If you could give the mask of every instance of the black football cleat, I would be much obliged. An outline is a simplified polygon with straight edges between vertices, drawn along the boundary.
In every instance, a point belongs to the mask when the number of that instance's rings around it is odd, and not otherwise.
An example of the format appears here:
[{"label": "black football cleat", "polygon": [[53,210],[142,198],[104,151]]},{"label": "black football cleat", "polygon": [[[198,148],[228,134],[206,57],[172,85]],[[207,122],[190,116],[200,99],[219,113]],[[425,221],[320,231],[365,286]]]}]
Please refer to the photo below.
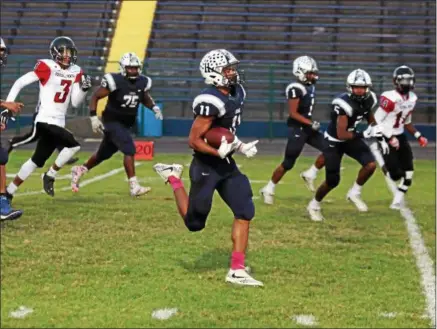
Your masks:
[{"label": "black football cleat", "polygon": [[53,197],[54,197],[54,183],[55,179],[47,175],[47,173],[45,173],[43,177],[43,187],[45,192],[49,195]]}]

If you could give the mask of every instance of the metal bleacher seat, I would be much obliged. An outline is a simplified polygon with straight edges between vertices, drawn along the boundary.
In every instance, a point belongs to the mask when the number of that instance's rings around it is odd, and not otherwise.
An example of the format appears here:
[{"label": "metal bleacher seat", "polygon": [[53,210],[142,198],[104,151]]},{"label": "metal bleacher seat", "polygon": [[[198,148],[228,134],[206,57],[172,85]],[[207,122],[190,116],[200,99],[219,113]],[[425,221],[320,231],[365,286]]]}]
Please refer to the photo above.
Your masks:
[{"label": "metal bleacher seat", "polygon": [[[426,0],[419,3],[407,3],[403,1],[380,1],[372,0],[362,3],[343,0],[325,0],[321,1],[289,0],[203,1],[179,1],[159,0],[147,53],[145,67],[154,80],[154,97],[165,102],[167,116],[191,116],[190,103],[194,94],[203,87],[198,68],[199,59],[210,49],[225,48],[233,52],[242,61],[241,65],[246,71],[246,84],[249,94],[245,118],[268,119],[272,113],[274,119],[284,119],[284,88],[292,78],[291,63],[295,57],[306,54],[314,57],[319,62],[320,74],[317,103],[323,108],[335,94],[345,90],[345,78],[350,71],[359,67],[367,70],[373,78],[375,91],[379,93],[391,87],[391,73],[396,66],[406,64],[412,66],[417,75],[417,91],[420,100],[415,120],[426,121],[435,120],[435,2]],[[327,118],[328,111],[322,109],[317,115],[323,120]]]},{"label": "metal bleacher seat", "polygon": [[[81,0],[34,0],[30,1],[12,0],[2,0],[0,9],[1,29],[1,35],[7,43],[9,49],[8,66],[3,70],[1,78],[1,87],[2,95],[6,94],[16,78],[33,68],[37,59],[44,58],[49,58],[49,44],[56,36],[65,35],[73,39],[78,49],[78,64],[82,66],[85,72],[92,75],[100,75],[105,65],[106,58],[118,13],[119,1],[113,0],[95,0],[91,1]],[[22,92],[19,98],[27,104],[25,113],[32,112],[37,100],[36,94],[37,88],[36,84]]]}]

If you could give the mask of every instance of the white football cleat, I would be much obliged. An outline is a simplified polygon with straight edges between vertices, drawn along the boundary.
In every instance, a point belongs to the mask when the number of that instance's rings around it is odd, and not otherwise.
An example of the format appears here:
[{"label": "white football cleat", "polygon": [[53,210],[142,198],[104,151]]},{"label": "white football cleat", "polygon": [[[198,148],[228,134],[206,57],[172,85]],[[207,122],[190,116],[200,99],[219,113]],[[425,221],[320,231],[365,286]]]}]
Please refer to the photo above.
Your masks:
[{"label": "white football cleat", "polygon": [[350,191],[347,194],[347,200],[348,200],[354,203],[357,208],[360,212],[366,212],[368,211],[368,207],[367,206],[361,198],[361,195],[358,193],[354,193]]},{"label": "white football cleat", "polygon": [[262,282],[255,279],[249,275],[245,269],[240,269],[234,270],[230,269],[226,276],[225,281],[231,283],[240,285],[255,286],[263,286]]},{"label": "white football cleat", "polygon": [[310,216],[310,219],[313,221],[319,222],[324,221],[324,218],[321,212],[321,210],[320,206],[317,207],[315,206],[310,202],[307,207],[307,210]]},{"label": "white football cleat", "polygon": [[79,190],[79,183],[81,176],[82,176],[88,171],[86,167],[82,166],[73,166],[71,170],[71,176],[72,174],[71,181],[71,187],[73,192],[77,193]]},{"label": "white football cleat", "polygon": [[259,190],[260,195],[264,198],[263,199],[265,204],[273,205],[274,203],[274,193],[273,193],[267,189],[267,187],[266,186]]},{"label": "white football cleat", "polygon": [[133,197],[137,197],[148,193],[152,189],[149,187],[143,187],[137,184],[133,187],[130,188],[130,195]]},{"label": "white football cleat", "polygon": [[179,164],[168,164],[158,163],[153,166],[154,171],[163,179],[165,183],[167,183],[170,176],[173,176],[179,179],[181,178],[183,170],[183,166]]},{"label": "white football cleat", "polygon": [[315,178],[308,175],[307,171],[303,171],[305,172],[300,173],[300,177],[304,180],[306,186],[311,192],[315,192],[314,184]]}]

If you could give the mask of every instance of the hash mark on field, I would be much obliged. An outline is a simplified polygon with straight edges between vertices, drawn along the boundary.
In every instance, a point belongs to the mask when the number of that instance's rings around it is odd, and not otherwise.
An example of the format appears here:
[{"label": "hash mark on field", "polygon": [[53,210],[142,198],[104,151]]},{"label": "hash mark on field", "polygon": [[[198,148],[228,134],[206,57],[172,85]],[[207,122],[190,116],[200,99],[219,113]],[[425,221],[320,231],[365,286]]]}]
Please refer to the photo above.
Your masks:
[{"label": "hash mark on field", "polygon": [[317,325],[317,321],[314,315],[305,315],[301,314],[303,315],[294,315],[293,317],[294,321],[298,324],[309,326],[312,326]]},{"label": "hash mark on field", "polygon": [[158,319],[159,320],[166,320],[168,319],[177,313],[178,309],[176,308],[165,308],[163,309],[159,309],[152,312],[152,318]]},{"label": "hash mark on field", "polygon": [[21,319],[32,313],[33,313],[33,309],[29,308],[25,306],[20,306],[17,310],[13,311],[10,312],[9,315],[11,318]]},{"label": "hash mark on field", "polygon": [[422,288],[426,301],[426,310],[429,317],[431,319],[432,327],[436,327],[436,305],[435,292],[436,294],[435,286],[436,282],[433,262],[430,257],[421,234],[420,229],[412,212],[410,209],[407,208],[400,211],[402,217],[404,218],[408,233],[411,247],[416,260],[416,264],[421,275],[421,282]]},{"label": "hash mark on field", "polygon": [[[124,171],[124,167],[119,167],[121,168],[114,169],[104,174],[95,176],[95,177],[85,180],[79,184],[82,187],[87,185],[107,178],[117,174],[123,171]],[[15,197],[20,196],[24,196],[40,194],[44,194],[45,192],[44,190],[41,190],[37,191],[32,191],[28,192],[18,193],[14,195]],[[64,191],[71,190],[71,186],[67,186],[67,187],[60,188],[59,191]],[[144,163],[137,163],[136,162],[135,167],[141,166]]]}]

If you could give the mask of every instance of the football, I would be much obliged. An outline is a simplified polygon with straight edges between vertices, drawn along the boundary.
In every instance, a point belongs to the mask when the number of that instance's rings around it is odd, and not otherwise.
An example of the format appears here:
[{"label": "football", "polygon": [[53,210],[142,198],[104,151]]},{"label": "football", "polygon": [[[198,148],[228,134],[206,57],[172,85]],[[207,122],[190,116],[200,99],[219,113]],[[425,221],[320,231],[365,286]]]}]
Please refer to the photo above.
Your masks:
[{"label": "football", "polygon": [[221,144],[222,135],[223,137],[224,135],[228,143],[232,143],[234,140],[234,136],[228,129],[221,127],[216,127],[209,130],[208,130],[204,136],[204,137],[209,145],[215,148],[219,148]]}]

